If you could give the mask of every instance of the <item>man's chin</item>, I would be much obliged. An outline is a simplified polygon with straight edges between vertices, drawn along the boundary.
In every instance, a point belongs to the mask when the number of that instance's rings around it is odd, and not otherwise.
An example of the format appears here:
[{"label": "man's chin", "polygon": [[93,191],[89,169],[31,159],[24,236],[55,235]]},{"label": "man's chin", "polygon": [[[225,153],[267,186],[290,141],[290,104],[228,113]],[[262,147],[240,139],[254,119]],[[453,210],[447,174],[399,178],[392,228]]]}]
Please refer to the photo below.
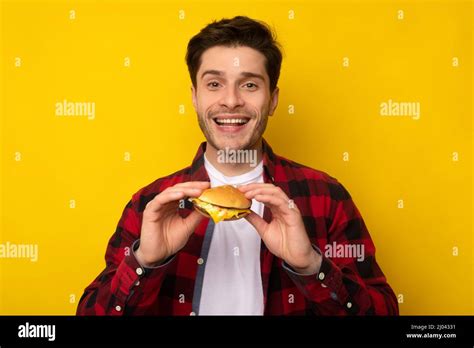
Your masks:
[{"label": "man's chin", "polygon": [[226,144],[222,144],[217,147],[217,150],[241,150],[247,148],[245,145],[246,144],[234,144],[224,143]]},{"label": "man's chin", "polygon": [[223,150],[227,149],[238,150],[246,148],[248,144],[248,141],[241,141],[243,140],[238,138],[234,139],[224,139],[220,138],[218,139],[214,138],[208,139],[208,143],[210,143],[218,150]]}]

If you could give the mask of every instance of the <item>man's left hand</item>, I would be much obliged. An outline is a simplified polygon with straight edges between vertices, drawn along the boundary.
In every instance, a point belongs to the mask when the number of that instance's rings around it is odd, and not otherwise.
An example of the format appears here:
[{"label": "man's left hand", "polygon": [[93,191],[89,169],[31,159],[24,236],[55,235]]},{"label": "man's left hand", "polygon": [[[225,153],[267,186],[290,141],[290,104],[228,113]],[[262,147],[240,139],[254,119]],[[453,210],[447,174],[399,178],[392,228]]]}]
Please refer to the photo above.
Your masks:
[{"label": "man's left hand", "polygon": [[252,212],[245,217],[254,227],[271,253],[282,259],[298,273],[305,274],[314,274],[319,270],[321,262],[321,257],[313,248],[305,228],[300,211],[294,202],[288,198],[282,189],[272,184],[266,183],[256,183],[237,187],[250,200],[254,199],[265,204],[272,211],[272,221],[268,223],[256,213]]}]

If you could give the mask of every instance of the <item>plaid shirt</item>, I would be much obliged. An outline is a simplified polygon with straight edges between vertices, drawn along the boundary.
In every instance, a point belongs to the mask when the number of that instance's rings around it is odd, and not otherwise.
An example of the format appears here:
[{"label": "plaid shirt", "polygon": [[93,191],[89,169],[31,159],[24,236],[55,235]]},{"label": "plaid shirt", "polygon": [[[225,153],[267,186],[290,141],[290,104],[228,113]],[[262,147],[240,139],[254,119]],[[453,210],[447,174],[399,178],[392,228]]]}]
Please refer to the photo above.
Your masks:
[{"label": "plaid shirt", "polygon": [[[320,271],[313,275],[301,275],[292,270],[290,266],[269,252],[264,243],[261,244],[260,262],[264,301],[264,315],[398,315],[397,299],[375,259],[375,248],[365,224],[348,191],[335,179],[323,172],[309,168],[274,154],[267,142],[263,140],[264,181],[280,187],[294,202],[300,210],[306,230],[314,247],[323,256]],[[209,250],[214,225],[211,219],[203,218],[184,248],[157,268],[143,268],[134,256],[134,250],[138,247],[143,212],[147,203],[169,186],[188,181],[210,181],[204,166],[204,154],[207,143],[202,143],[191,166],[157,180],[135,193],[124,209],[115,233],[110,240],[105,254],[106,267],[98,277],[86,288],[77,308],[77,315],[199,315],[199,306],[207,255]],[[327,245],[358,245],[364,248],[364,261],[354,257],[329,257],[325,251]],[[181,216],[185,217],[191,212],[192,206],[186,202],[184,208],[179,209]],[[271,211],[265,206],[263,219],[271,222]]]}]

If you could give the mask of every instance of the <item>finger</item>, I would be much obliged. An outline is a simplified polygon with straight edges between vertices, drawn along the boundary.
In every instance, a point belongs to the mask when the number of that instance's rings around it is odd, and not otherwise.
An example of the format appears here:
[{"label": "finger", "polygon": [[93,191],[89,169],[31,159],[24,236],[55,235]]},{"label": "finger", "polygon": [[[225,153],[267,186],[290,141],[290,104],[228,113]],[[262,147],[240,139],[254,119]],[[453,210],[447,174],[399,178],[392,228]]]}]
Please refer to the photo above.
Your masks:
[{"label": "finger", "polygon": [[168,189],[154,197],[154,199],[147,204],[147,208],[151,211],[157,211],[161,209],[165,205],[178,200],[182,199],[187,196],[190,197],[198,197],[202,193],[202,189],[198,189],[183,187],[178,189]]},{"label": "finger", "polygon": [[190,187],[173,187],[166,191],[169,192],[183,192],[184,194],[184,196],[193,197],[199,197],[202,193],[204,190],[205,189]]},{"label": "finger", "polygon": [[268,183],[252,183],[244,185],[241,186],[237,186],[237,187],[240,191],[245,193],[245,192],[256,189],[261,188],[271,188],[276,187],[275,185]]},{"label": "finger", "polygon": [[265,220],[258,215],[252,211],[249,215],[245,216],[245,219],[255,228],[257,232],[263,240],[263,234],[264,236],[268,224]]},{"label": "finger", "polygon": [[187,182],[179,183],[169,188],[175,188],[188,187],[200,189],[205,189],[209,187],[210,186],[210,182],[206,181],[189,181],[191,182]]},{"label": "finger", "polygon": [[286,201],[290,200],[289,199],[283,191],[276,187],[268,188],[258,188],[245,192],[245,196],[249,199],[254,199],[252,198],[259,194],[270,195],[278,197]]},{"label": "finger", "polygon": [[271,195],[259,194],[255,196],[254,195],[254,199],[267,205],[273,212],[277,210],[282,211],[280,212],[288,213],[290,210],[288,205],[288,201],[285,200],[279,197]]},{"label": "finger", "polygon": [[177,201],[185,197],[183,192],[176,191],[166,190],[155,196],[152,200],[148,202],[145,209],[148,211],[156,211],[161,210],[163,206],[175,201]]},{"label": "finger", "polygon": [[173,186],[171,186],[165,189],[162,193],[167,192],[191,192],[189,191],[184,191],[187,189],[196,190],[195,193],[191,193],[187,196],[194,197],[196,197],[200,195],[204,189],[208,188],[210,186],[210,182],[204,181],[196,181],[192,182],[186,182],[177,184]]},{"label": "finger", "polygon": [[187,217],[183,219],[183,221],[187,228],[188,234],[189,235],[191,235],[194,231],[200,222],[204,217],[203,215],[194,210],[187,216]]},{"label": "finger", "polygon": [[236,187],[240,190],[240,191],[245,193],[245,192],[256,189],[261,188],[272,188],[276,187],[275,185],[267,183],[250,183],[252,184],[248,184]]}]

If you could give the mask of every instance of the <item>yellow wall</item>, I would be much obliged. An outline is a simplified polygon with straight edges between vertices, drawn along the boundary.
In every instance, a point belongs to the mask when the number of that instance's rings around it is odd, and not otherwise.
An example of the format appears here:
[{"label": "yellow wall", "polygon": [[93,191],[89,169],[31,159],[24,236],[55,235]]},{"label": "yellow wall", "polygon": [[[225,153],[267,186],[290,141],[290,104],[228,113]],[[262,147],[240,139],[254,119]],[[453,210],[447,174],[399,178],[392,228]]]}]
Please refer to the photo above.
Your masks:
[{"label": "yellow wall", "polygon": [[[230,1],[125,1],[2,1],[1,37],[2,41],[1,220],[0,243],[36,244],[40,253],[37,262],[19,258],[0,258],[0,314],[73,314],[83,290],[103,268],[105,247],[128,200],[140,187],[189,164],[202,138],[190,98],[190,81],[184,61],[187,40],[209,21],[241,14],[265,20],[275,27],[285,52],[281,75],[279,108],[270,122],[265,136],[277,153],[329,173],[347,186],[363,216],[376,245],[378,260],[397,296],[402,293],[401,314],[473,314],[472,151],[472,2],[464,1]],[[56,103],[64,101],[95,103],[95,118],[56,115]],[[380,104],[388,101],[420,103],[420,117],[381,115]]]}]

